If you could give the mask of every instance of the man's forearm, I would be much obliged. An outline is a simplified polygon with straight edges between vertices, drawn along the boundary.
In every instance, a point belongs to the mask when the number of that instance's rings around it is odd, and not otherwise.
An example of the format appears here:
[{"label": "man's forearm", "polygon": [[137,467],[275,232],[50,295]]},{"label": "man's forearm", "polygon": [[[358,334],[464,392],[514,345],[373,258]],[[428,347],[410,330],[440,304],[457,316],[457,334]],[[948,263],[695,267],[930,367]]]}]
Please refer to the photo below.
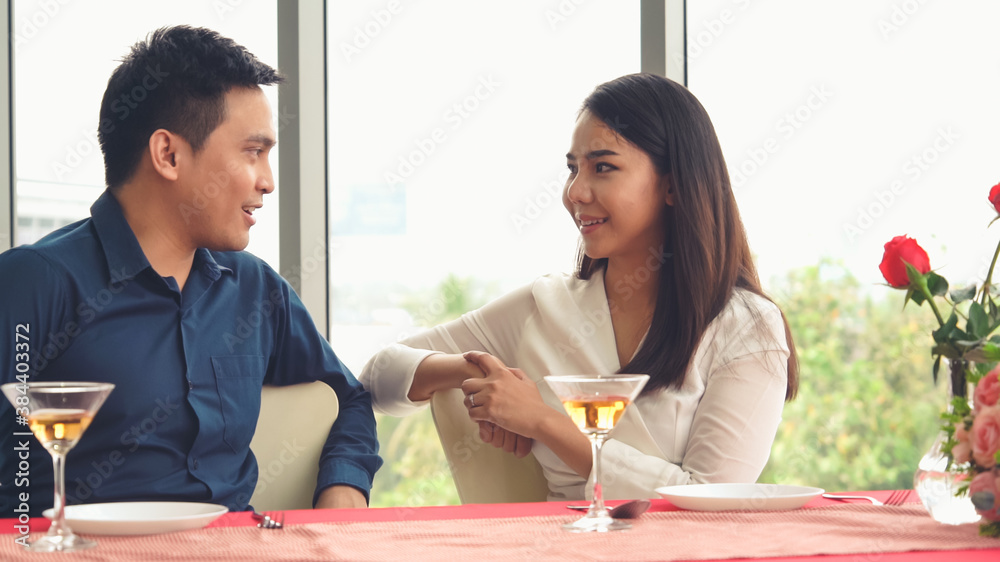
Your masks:
[{"label": "man's forearm", "polygon": [[476,366],[466,361],[462,355],[456,354],[434,354],[428,356],[418,365],[407,397],[414,402],[427,401],[435,392],[452,388],[459,388],[464,380],[471,378],[484,376],[482,371]]},{"label": "man's forearm", "polygon": [[368,506],[365,496],[361,491],[351,486],[335,485],[327,488],[321,492],[316,503],[315,509],[342,508],[367,508]]}]

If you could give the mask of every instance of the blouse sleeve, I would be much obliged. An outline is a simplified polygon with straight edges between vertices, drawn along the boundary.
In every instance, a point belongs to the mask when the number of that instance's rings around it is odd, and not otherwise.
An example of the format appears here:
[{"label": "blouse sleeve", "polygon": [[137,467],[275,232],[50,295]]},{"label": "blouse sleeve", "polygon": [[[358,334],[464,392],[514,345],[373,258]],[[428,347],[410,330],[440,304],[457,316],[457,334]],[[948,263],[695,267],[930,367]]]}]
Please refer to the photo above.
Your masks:
[{"label": "blouse sleeve", "polygon": [[398,417],[409,415],[426,406],[429,401],[413,402],[407,396],[418,365],[428,356],[434,353],[462,353],[475,350],[490,353],[506,363],[512,364],[524,322],[534,309],[531,286],[528,285],[505,295],[476,310],[463,315],[457,319],[424,331],[384,348],[368,361],[358,378],[372,395],[373,407],[376,412]]},{"label": "blouse sleeve", "polygon": [[[677,464],[656,456],[646,455],[626,444],[613,439],[606,442],[602,457],[602,478],[606,495],[611,498],[655,497],[654,489],[664,486],[703,483],[754,483],[766,464],[781,416],[786,391],[788,350],[780,311],[773,305],[760,316],[752,318],[736,331],[724,332],[725,326],[715,333],[715,341],[702,343],[713,348],[704,393],[695,412],[682,460]],[[675,431],[669,427],[649,427],[652,433]]]}]

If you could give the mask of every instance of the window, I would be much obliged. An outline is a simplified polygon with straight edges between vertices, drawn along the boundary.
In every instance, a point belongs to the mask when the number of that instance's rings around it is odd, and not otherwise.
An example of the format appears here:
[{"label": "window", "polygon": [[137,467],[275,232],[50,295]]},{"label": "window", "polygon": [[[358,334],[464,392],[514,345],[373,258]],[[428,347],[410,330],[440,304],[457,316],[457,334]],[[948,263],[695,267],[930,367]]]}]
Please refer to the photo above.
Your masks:
[{"label": "window", "polygon": [[[104,190],[103,160],[96,136],[99,108],[109,75],[131,46],[149,32],[162,26],[182,24],[210,27],[240,43],[268,64],[277,66],[277,42],[275,26],[276,0],[222,0],[210,3],[189,0],[137,9],[134,3],[121,0],[82,2],[16,0],[13,4],[13,26],[15,119],[17,232],[15,244],[32,243],[54,229],[89,216],[89,207]],[[276,193],[268,197],[253,230],[249,249],[277,267],[278,214]],[[277,108],[275,88],[267,89],[273,108]],[[272,165],[276,167],[277,155],[272,155]]]},{"label": "window", "polygon": [[765,280],[797,266],[815,264],[819,255],[840,258],[865,286],[884,283],[878,270],[883,244],[896,235],[907,234],[917,239],[931,255],[935,267],[947,265],[947,278],[956,282],[984,276],[996,242],[983,231],[993,212],[985,198],[1000,176],[995,163],[1000,147],[993,124],[997,121],[998,56],[990,41],[992,23],[1000,17],[1000,5],[984,0],[959,4],[904,0],[878,4],[861,0],[824,4],[792,1],[688,0],[688,85],[710,112],[721,140],[744,219]]},{"label": "window", "polygon": [[609,3],[584,4],[563,15],[558,5],[524,1],[474,5],[456,0],[422,4],[376,1],[331,4],[328,8],[329,106],[332,340],[353,368],[360,368],[373,352],[414,328],[434,324],[447,304],[422,300],[450,278],[469,284],[471,306],[548,273],[572,268],[578,235],[560,202],[565,176],[565,154],[579,105],[597,84],[639,69],[638,6]]},{"label": "window", "polygon": [[996,214],[987,201],[988,191],[1000,178],[996,163],[1000,145],[996,132],[1000,55],[992,42],[1000,5],[984,0],[960,3],[927,2],[923,0],[816,2],[729,0],[688,0],[687,5],[687,63],[689,87],[704,102],[720,137],[741,211],[766,289],[782,304],[798,344],[802,381],[799,399],[786,406],[764,481],[797,482],[833,489],[910,488],[917,464],[938,431],[938,411],[946,401],[932,383],[930,350],[933,315],[912,303],[902,310],[903,294],[886,289],[878,268],[885,243],[898,234],[913,236],[929,253],[932,266],[946,276],[955,289],[984,278],[999,235],[985,226]]},{"label": "window", "polygon": [[[639,2],[596,2],[592,3],[519,1],[475,4],[458,0],[412,3],[385,0],[328,4],[329,186],[331,243],[331,343],[351,369],[359,370],[374,352],[403,336],[475,308],[539,275],[573,268],[578,234],[560,201],[566,175],[565,158],[579,105],[597,84],[640,69]],[[373,494],[373,505],[457,502],[432,426],[411,419],[380,419],[380,439],[387,462]],[[404,489],[415,472],[427,480],[426,488]],[[406,447],[432,461],[402,459]]]}]

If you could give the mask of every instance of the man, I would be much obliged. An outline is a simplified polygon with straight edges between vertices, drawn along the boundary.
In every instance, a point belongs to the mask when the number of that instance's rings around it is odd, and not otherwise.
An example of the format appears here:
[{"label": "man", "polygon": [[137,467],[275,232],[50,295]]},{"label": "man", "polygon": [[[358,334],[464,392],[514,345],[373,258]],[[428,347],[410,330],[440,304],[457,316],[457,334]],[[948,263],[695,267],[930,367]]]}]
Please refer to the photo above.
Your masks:
[{"label": "man", "polygon": [[[365,507],[373,476],[381,465],[369,395],[336,356],[289,285],[264,262],[245,252],[254,213],[274,187],[268,155],[276,140],[269,106],[261,87],[281,82],[280,75],[240,46],[210,30],[182,26],[160,29],[135,46],[110,78],[100,111],[99,138],[105,161],[107,191],[92,205],[90,218],[62,228],[34,244],[0,254],[0,326],[9,331],[0,344],[0,382],[14,382],[28,361],[27,380],[105,381],[117,385],[68,459],[65,486],[70,503],[149,500],[181,500],[219,503],[236,510],[247,509],[259,472],[248,447],[258,418],[261,386],[323,380],[336,391],[341,409],[322,453],[315,507]],[[13,435],[24,430],[8,400],[1,400],[0,419],[0,518],[17,516],[14,510],[26,503],[35,516],[52,504],[52,467],[48,454],[32,439]],[[28,345],[16,347],[14,329],[19,323],[29,328]],[[22,457],[30,458],[30,470],[23,470]]]}]

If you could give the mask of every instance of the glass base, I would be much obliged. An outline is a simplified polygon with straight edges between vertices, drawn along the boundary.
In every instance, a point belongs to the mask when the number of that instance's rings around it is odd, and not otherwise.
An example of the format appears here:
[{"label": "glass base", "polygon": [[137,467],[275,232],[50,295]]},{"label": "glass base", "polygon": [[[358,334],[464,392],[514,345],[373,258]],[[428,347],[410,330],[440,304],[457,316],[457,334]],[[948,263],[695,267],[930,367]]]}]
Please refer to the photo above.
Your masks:
[{"label": "glass base", "polygon": [[976,512],[968,492],[956,497],[956,492],[963,486],[968,486],[967,476],[956,469],[953,465],[949,465],[949,458],[940,450],[947,436],[941,432],[928,452],[920,461],[914,476],[914,487],[924,506],[933,519],[943,524],[956,525],[978,522],[981,516]]},{"label": "glass base", "polygon": [[605,532],[630,529],[633,526],[621,520],[614,519],[609,515],[600,516],[596,515],[592,516],[589,514],[578,520],[564,525],[563,524],[562,529],[572,532]]},{"label": "glass base", "polygon": [[95,547],[97,543],[74,534],[67,535],[45,535],[29,544],[25,550],[33,552],[71,552],[85,550]]}]

